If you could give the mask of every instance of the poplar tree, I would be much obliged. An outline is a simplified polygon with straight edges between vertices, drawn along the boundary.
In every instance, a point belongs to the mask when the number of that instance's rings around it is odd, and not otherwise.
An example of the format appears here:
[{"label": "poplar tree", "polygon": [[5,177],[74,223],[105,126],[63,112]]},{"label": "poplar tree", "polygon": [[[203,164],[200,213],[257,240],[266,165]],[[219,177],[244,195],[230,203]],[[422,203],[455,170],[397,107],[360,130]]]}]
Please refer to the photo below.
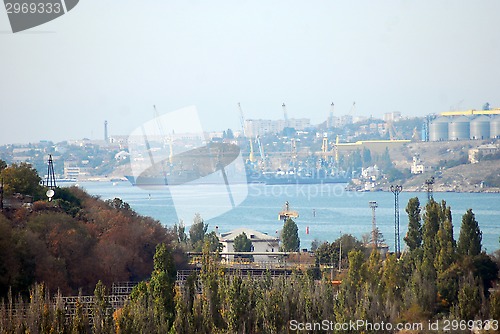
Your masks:
[{"label": "poplar tree", "polygon": [[295,222],[289,217],[284,224],[283,229],[281,235],[282,246],[282,250],[286,252],[298,252],[300,248],[300,240],[298,234],[298,228]]},{"label": "poplar tree", "polygon": [[475,218],[475,216],[471,208],[462,216],[462,223],[458,242],[457,247],[457,252],[461,255],[475,256],[480,254],[482,246],[481,244],[482,238],[482,233],[480,230],[479,225]]},{"label": "poplar tree", "polygon": [[407,205],[406,210],[408,217],[409,222],[408,225],[408,230],[407,234],[404,239],[410,251],[414,250],[421,247],[422,243],[422,233],[421,216],[421,212],[420,203],[418,197],[410,199]]}]

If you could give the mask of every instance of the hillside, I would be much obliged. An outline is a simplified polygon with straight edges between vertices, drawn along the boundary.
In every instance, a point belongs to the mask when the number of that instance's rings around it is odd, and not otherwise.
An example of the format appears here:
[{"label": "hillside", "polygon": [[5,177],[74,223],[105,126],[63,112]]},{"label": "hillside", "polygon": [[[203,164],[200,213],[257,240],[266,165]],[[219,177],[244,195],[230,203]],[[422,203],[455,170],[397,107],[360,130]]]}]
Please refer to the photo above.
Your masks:
[{"label": "hillside", "polygon": [[[488,143],[488,141],[449,141],[447,142],[416,142],[397,148],[390,150],[389,154],[396,168],[400,170],[409,170],[413,162],[413,157],[418,155],[424,164],[431,167],[432,171],[416,175],[412,175],[406,179],[402,180],[398,180],[407,190],[416,191],[425,191],[425,181],[433,176],[435,177],[434,191],[480,192],[500,192],[500,188],[496,181],[500,179],[500,160],[483,160],[475,164],[468,163],[468,150],[477,146]],[[382,187],[387,186],[387,181]]]}]

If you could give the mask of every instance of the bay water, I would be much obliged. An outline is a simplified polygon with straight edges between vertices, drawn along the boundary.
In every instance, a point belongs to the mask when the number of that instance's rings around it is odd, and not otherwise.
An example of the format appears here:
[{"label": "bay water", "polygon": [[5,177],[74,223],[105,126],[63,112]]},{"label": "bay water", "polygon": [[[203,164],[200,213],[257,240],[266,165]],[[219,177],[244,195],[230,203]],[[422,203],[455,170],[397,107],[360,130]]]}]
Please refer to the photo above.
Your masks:
[{"label": "bay water", "polygon": [[[246,199],[240,204],[222,214],[204,221],[209,224],[208,231],[228,232],[239,227],[245,227],[265,233],[271,236],[278,236],[284,222],[278,220],[278,214],[283,208],[285,201],[289,202],[291,210],[298,211],[299,217],[294,219],[298,226],[301,248],[310,248],[313,240],[332,242],[342,234],[350,234],[360,239],[365,235],[370,235],[372,227],[372,212],[368,201],[376,201],[378,205],[376,209],[376,223],[391,251],[394,251],[395,231],[395,217],[394,194],[390,192],[350,192],[344,190],[345,184],[309,185],[277,185],[249,184]],[[173,199],[168,187],[156,187],[152,189],[144,189],[134,186],[127,182],[80,182],[78,186],[103,199],[119,198],[126,202],[139,214],[152,217],[167,226],[172,226],[179,221]],[[444,193],[434,192],[434,199],[438,201],[445,200],[452,210],[455,239],[458,240],[462,216],[468,208],[472,208],[483,234],[482,244],[485,251],[491,253],[500,248],[500,193]],[[407,231],[408,219],[405,208],[410,198],[418,197],[423,208],[427,200],[427,192],[408,192],[402,191],[399,196],[400,210],[400,230],[401,250],[405,248],[404,237]],[[191,204],[202,217],[205,209],[203,193],[203,185],[199,185],[199,195],[192,198]],[[194,217],[182,217],[185,225],[189,228]],[[210,200],[210,206],[215,205]]]}]

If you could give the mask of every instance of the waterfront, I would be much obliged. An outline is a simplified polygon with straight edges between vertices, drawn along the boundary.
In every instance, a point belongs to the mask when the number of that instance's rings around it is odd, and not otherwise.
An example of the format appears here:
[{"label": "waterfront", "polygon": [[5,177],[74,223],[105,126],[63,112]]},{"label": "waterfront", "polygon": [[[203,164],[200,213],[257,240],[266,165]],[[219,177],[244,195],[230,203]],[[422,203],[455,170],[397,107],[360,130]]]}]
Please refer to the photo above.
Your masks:
[{"label": "waterfront", "polygon": [[[233,209],[211,219],[205,220],[209,225],[209,231],[213,231],[217,225],[220,232],[226,232],[239,227],[244,226],[275,236],[283,224],[276,218],[285,201],[289,201],[292,209],[299,211],[300,216],[296,220],[301,241],[301,248],[309,248],[314,239],[331,242],[346,232],[358,238],[371,232],[371,210],[368,205],[368,201],[377,201],[376,218],[377,224],[391,250],[394,250],[394,195],[390,192],[346,192],[342,184],[318,185],[290,185],[268,186],[260,184],[249,184],[248,195],[244,201]],[[111,199],[117,197],[130,204],[133,209],[143,215],[151,216],[167,226],[172,226],[178,221],[173,199],[168,187],[157,187],[153,189],[143,189],[132,186],[127,182],[83,182],[78,185],[93,195],[99,196],[103,199]],[[444,199],[452,209],[455,238],[458,239],[462,216],[471,207],[483,233],[483,249],[490,253],[500,248],[499,240],[500,232],[500,194],[490,193],[434,193],[434,198],[439,201]],[[418,196],[423,206],[427,200],[426,193],[404,192],[400,193],[400,232],[402,250],[405,246],[403,238],[406,233],[408,219],[404,209],[410,197]],[[204,187],[200,186],[197,196],[190,199],[191,205],[204,217],[204,210],[213,209],[213,205],[204,205],[210,195],[203,196]],[[185,225],[190,225],[192,218],[184,218]],[[309,234],[305,234],[308,227]]]}]

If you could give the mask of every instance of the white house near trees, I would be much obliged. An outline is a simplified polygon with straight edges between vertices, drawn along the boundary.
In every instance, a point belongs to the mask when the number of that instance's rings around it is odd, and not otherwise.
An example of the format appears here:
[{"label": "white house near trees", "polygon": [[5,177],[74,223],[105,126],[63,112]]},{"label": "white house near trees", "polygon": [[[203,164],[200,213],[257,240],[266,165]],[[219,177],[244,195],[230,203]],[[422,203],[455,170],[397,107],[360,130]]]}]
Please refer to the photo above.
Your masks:
[{"label": "white house near trees", "polygon": [[[236,237],[244,232],[248,238],[252,243],[252,252],[269,253],[269,255],[253,255],[254,262],[278,262],[280,257],[272,254],[279,251],[279,238],[267,235],[267,234],[253,230],[248,228],[242,227],[226,233],[222,233],[218,236],[223,248],[222,253],[229,252],[234,252],[234,240]],[[234,260],[234,255],[223,255],[223,258],[230,260]]]}]

